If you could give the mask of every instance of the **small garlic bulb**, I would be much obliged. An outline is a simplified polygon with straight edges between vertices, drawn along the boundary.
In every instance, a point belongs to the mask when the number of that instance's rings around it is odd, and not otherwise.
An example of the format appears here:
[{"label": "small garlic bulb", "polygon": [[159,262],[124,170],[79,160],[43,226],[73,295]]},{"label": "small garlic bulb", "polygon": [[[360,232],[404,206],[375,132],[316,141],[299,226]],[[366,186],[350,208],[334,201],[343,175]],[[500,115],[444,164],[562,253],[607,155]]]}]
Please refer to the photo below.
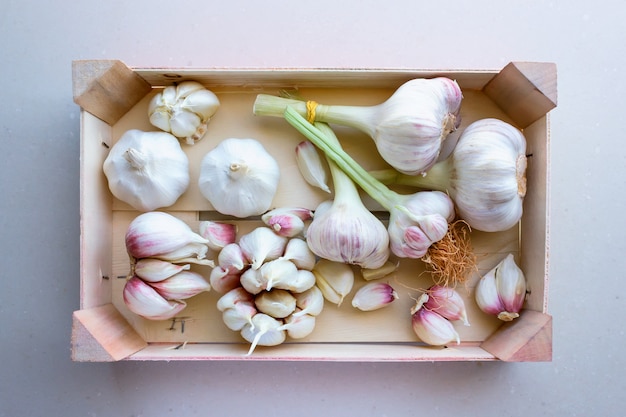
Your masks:
[{"label": "small garlic bulb", "polygon": [[190,181],[189,166],[188,158],[181,148],[175,137],[168,133],[162,132],[145,132],[135,129],[131,129],[123,134],[121,138],[114,144],[104,162],[103,169],[108,181],[109,189],[115,197],[141,211],[151,211],[159,208],[172,206],[187,189]]},{"label": "small garlic bulb", "polygon": [[218,212],[242,218],[256,215],[260,215],[269,209],[277,190],[280,176],[280,170],[277,162],[266,150],[261,143],[254,139],[239,139],[232,138],[224,140],[216,147],[205,155],[201,162],[199,181],[200,192],[213,206]]},{"label": "small garlic bulb", "polygon": [[200,83],[193,81],[185,81],[175,86],[169,86],[153,97],[149,104],[148,113],[151,124],[166,132],[170,132],[178,138],[185,140],[188,145],[192,145],[203,137],[207,129],[207,125],[210,119],[218,110],[220,103],[216,95],[205,88]]}]

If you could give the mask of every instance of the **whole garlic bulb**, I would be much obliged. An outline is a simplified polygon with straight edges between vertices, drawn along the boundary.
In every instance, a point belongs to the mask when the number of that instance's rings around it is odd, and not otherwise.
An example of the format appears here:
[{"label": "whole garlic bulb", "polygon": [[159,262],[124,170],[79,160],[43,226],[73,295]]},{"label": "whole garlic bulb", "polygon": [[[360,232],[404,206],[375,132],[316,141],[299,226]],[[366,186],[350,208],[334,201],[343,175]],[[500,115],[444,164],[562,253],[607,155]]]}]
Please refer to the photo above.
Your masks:
[{"label": "whole garlic bulb", "polygon": [[193,81],[185,81],[175,86],[168,86],[162,92],[155,95],[149,103],[148,113],[151,124],[166,132],[170,132],[179,139],[184,139],[188,145],[192,145],[203,137],[207,129],[207,125],[210,119],[216,112],[221,104],[215,94],[203,87],[200,83]]},{"label": "whole garlic bulb", "polygon": [[103,169],[108,181],[109,189],[115,197],[127,203],[137,210],[148,211],[170,206],[185,192],[188,187],[190,179],[188,158],[181,148],[177,139],[169,133],[161,132],[146,132],[135,129],[131,129],[123,134],[121,138],[114,144],[104,162]]},{"label": "whole garlic bulb", "polygon": [[269,209],[277,190],[280,177],[280,170],[277,162],[266,150],[260,142],[254,139],[244,139],[230,138],[224,140],[216,147],[205,155],[201,163],[199,185],[201,193],[214,207],[218,212],[242,218],[255,215],[260,215]]}]

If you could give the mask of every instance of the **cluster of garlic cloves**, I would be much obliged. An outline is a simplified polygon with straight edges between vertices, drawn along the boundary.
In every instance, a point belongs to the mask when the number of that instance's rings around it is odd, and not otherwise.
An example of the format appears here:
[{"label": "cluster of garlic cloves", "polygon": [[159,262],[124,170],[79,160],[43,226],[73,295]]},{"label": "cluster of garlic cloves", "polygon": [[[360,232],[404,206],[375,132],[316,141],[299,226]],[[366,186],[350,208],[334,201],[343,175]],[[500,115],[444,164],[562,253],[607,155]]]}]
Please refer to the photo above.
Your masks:
[{"label": "cluster of garlic cloves", "polygon": [[166,87],[163,91],[156,94],[149,103],[148,112],[150,123],[166,132],[170,132],[179,139],[183,139],[189,145],[193,145],[203,137],[206,132],[208,123],[220,106],[219,100],[215,94],[196,81],[184,81],[177,85]]},{"label": "cluster of garlic cloves", "polygon": [[524,303],[526,296],[526,282],[525,277],[522,271],[515,262],[513,254],[508,254],[502,261],[480,279],[475,290],[475,299],[480,309],[487,314],[493,315],[504,321],[511,321],[518,317]]},{"label": "cluster of garlic cloves", "polygon": [[452,322],[457,321],[461,321],[467,326],[469,326],[465,305],[463,300],[457,292],[452,288],[435,285],[430,288],[419,297],[411,310],[412,320],[412,327],[417,336],[425,343],[434,346],[444,346],[453,342],[460,344],[460,338]]}]

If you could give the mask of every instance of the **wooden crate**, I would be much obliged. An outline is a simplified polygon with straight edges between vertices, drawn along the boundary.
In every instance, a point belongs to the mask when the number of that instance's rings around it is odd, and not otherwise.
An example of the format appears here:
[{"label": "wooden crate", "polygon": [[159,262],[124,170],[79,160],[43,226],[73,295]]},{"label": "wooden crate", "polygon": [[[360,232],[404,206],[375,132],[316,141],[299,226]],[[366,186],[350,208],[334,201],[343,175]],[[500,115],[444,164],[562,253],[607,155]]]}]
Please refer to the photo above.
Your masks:
[{"label": "wooden crate", "polygon": [[[76,361],[157,360],[295,360],[322,361],[550,361],[552,354],[551,316],[547,313],[549,244],[549,111],[556,106],[556,66],[549,63],[512,62],[501,70],[437,71],[374,69],[236,69],[130,68],[118,60],[74,61],[73,66],[73,98],[81,108],[81,246],[80,309],[73,314],[72,359]],[[471,327],[456,326],[463,343],[442,348],[423,345],[412,331],[409,310],[417,293],[410,288],[428,288],[430,281],[419,260],[405,260],[390,280],[396,283],[401,298],[388,308],[366,313],[355,311],[347,301],[340,308],[327,302],[312,335],[300,341],[289,341],[277,347],[258,347],[252,356],[245,356],[249,345],[236,333],[225,327],[215,306],[219,294],[211,292],[194,297],[176,320],[149,322],[129,312],[120,296],[129,267],[123,239],[127,225],[139,213],[111,196],[101,167],[110,147],[129,128],[157,130],[148,123],[147,106],[150,98],[165,86],[184,80],[197,80],[218,95],[222,104],[203,139],[194,146],[182,145],[191,162],[191,186],[175,205],[164,210],[186,221],[194,229],[200,220],[216,214],[199,192],[197,182],[200,159],[221,140],[230,137],[251,137],[260,139],[281,165],[281,181],[274,205],[314,207],[328,196],[305,184],[299,175],[293,156],[294,145],[304,139],[282,119],[253,116],[251,107],[258,92],[275,94],[281,89],[298,88],[303,95],[323,103],[376,104],[385,100],[400,84],[412,78],[446,76],[457,80],[463,91],[462,124],[456,135],[477,118],[496,117],[522,128],[528,141],[528,191],[524,205],[524,215],[518,227],[499,233],[472,232],[472,241],[479,259],[479,270],[461,292],[466,300]],[[473,288],[480,277],[508,253],[514,253],[527,278],[530,294],[520,318],[505,324],[479,311],[473,299]],[[344,148],[369,170],[386,167],[375,151],[373,141],[350,129],[337,130]],[[241,232],[261,224],[257,220],[238,221]]]}]

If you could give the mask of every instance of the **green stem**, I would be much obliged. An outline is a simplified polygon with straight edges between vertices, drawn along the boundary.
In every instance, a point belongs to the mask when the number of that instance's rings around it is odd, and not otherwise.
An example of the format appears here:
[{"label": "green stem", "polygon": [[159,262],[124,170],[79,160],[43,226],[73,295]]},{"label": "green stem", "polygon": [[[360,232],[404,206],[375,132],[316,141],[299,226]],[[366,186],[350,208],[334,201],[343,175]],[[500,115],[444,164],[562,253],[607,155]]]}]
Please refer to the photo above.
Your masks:
[{"label": "green stem", "polygon": [[317,128],[308,122],[293,108],[288,106],[285,111],[284,116],[287,121],[319,148],[331,159],[355,182],[369,195],[384,207],[387,211],[391,211],[397,204],[400,200],[400,195],[394,192],[372,176],[364,169],[342,149]]},{"label": "green stem", "polygon": [[423,175],[409,175],[401,173],[393,169],[370,171],[372,176],[385,184],[394,184],[411,186],[426,190],[436,190],[446,192],[450,192],[450,181],[452,169],[452,162],[451,158],[438,162]]}]

